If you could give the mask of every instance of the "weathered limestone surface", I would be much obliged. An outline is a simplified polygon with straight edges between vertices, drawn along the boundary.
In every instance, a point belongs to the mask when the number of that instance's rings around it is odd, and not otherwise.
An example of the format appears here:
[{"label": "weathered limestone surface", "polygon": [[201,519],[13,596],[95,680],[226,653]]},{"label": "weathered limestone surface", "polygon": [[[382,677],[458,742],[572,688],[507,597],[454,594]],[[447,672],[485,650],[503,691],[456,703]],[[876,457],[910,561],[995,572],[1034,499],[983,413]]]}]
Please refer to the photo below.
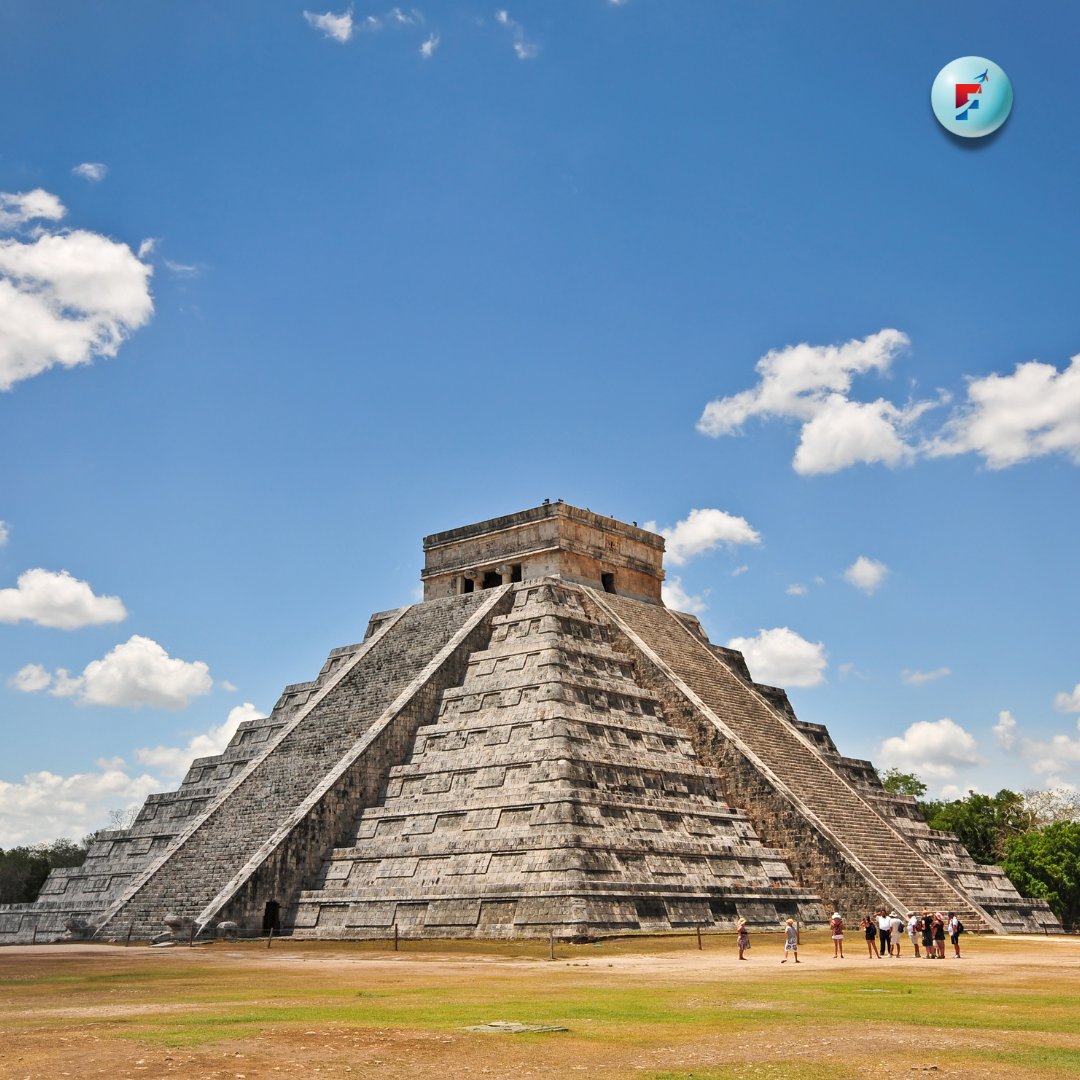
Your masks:
[{"label": "weathered limestone surface", "polygon": [[747,817],[723,803],[716,776],[699,765],[689,740],[667,722],[656,695],[637,684],[632,661],[612,648],[610,627],[587,610],[582,589],[550,581],[517,585],[512,612],[494,618],[490,644],[471,656],[462,686],[444,690],[437,723],[421,729],[407,761],[391,770],[382,800],[362,813],[352,843],[333,852],[316,887],[303,893],[293,924],[297,935],[323,937],[385,937],[393,923],[410,935],[496,936],[599,933],[703,925],[733,926],[740,914],[753,924],[774,926],[788,914],[813,922],[824,918],[816,896],[796,886],[782,857],[760,844]]},{"label": "weathered limestone surface", "polygon": [[[669,711],[691,735],[702,760],[713,764],[725,778],[725,790],[733,802],[744,807],[764,840],[783,851],[798,881],[817,890],[826,902],[848,912],[870,912],[882,904],[902,912],[929,909],[957,912],[972,927],[1037,931],[1060,926],[1044,903],[1020,899],[1014,888],[998,889],[1000,871],[993,867],[975,880],[947,865],[942,845],[963,851],[955,837],[919,844],[913,840],[918,827],[900,826],[895,813],[882,811],[887,800],[875,797],[868,784],[853,784],[849,770],[832,761],[794,716],[787,698],[780,689],[753,684],[742,660],[708,643],[694,619],[620,597],[592,594],[593,602],[613,615],[626,637],[625,649],[640,651],[650,661],[650,678],[670,702]],[[967,869],[976,866],[965,851],[958,861]]]},{"label": "weathered limestone surface", "polygon": [[363,938],[393,933],[433,936],[579,935],[749,923],[772,927],[789,914],[813,925],[835,907],[851,918],[875,908],[955,910],[971,928],[1032,932],[1061,930],[1045,903],[1021,898],[998,867],[977,866],[953,835],[929,830],[912,800],[885,793],[870,763],[841,756],[824,727],[798,721],[783,690],[754,683],[741,654],[709,643],[696,619],[661,605],[662,537],[562,503],[555,503],[426,538],[425,603],[372,616],[364,642],[333,651],[315,681],[288,686],[269,718],[243,723],[222,755],[195,760],[178,790],[149,797],[131,828],[100,834],[83,867],[53,871],[36,904],[0,907],[0,943],[64,937],[151,937],[169,915],[205,934],[224,920],[251,934],[267,927],[304,937]]},{"label": "weathered limestone surface", "polygon": [[551,577],[599,589],[609,588],[621,594],[660,604],[661,598],[663,538],[641,528],[557,501],[521,512],[434,534],[424,539],[425,565],[422,574],[425,600],[456,594],[492,584]]}]

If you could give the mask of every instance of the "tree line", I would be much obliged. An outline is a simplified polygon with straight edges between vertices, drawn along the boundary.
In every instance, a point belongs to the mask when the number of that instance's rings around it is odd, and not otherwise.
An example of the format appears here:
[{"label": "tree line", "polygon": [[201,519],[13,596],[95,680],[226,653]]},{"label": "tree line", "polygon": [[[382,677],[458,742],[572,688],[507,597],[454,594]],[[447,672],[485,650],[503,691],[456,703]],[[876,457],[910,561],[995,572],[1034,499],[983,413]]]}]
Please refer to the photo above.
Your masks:
[{"label": "tree line", "polygon": [[891,792],[914,797],[930,828],[955,833],[977,863],[1000,865],[1022,895],[1045,900],[1068,932],[1080,931],[1080,793],[1060,790],[1015,792],[1005,788],[992,795],[969,791],[965,797],[952,800],[926,800],[927,785],[915,774],[892,769],[879,774],[884,787]]}]

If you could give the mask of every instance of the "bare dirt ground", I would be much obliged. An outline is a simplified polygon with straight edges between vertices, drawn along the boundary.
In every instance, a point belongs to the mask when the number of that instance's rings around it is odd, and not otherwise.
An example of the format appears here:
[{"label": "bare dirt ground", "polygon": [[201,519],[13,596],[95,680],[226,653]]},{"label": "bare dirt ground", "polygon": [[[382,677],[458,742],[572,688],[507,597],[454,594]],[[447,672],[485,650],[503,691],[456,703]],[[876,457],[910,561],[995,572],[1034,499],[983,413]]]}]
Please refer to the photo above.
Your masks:
[{"label": "bare dirt ground", "polygon": [[[781,965],[780,939],[758,935],[750,962],[739,962],[729,939],[708,939],[700,952],[692,938],[560,948],[555,962],[535,945],[526,956],[509,946],[467,952],[411,943],[398,953],[370,946],[243,943],[167,950],[86,945],[11,947],[0,949],[0,1078],[23,1080],[60,1077],[208,1077],[236,1080],[290,1076],[380,1077],[633,1077],[656,1078],[799,1077],[1060,1077],[1080,1075],[1080,939],[968,939],[963,960],[869,959],[862,941],[851,939],[846,960],[835,960],[825,935],[807,937],[799,965]],[[568,1031],[519,1035],[472,1033],[466,1027],[497,1020],[558,1024]]]}]

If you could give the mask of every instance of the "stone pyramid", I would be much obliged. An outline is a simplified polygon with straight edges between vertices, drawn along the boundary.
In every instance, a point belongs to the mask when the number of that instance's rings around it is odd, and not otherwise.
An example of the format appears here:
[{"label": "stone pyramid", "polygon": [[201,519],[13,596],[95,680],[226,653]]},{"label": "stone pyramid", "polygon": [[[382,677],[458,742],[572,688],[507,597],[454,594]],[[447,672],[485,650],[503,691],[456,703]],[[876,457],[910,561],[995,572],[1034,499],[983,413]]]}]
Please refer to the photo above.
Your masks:
[{"label": "stone pyramid", "polygon": [[178,792],[149,797],[132,828],[99,835],[83,867],[54,871],[36,904],[0,908],[0,943],[57,936],[147,937],[170,924],[204,936],[226,921],[251,934],[271,929],[304,937],[466,936],[592,935],[698,926],[731,928],[739,917],[768,928],[790,915],[814,925],[835,907],[853,918],[874,908],[956,910],[971,928],[1033,932],[1060,929],[1044,902],[1022,899],[999,868],[976,865],[954,836],[929,830],[911,799],[884,792],[870,763],[842,757],[823,727],[799,722],[782,690],[754,683],[740,654],[710,644],[694,617],[670,610],[661,601],[663,539],[647,531],[558,502],[425,538],[424,602],[372,616],[364,642],[333,651],[315,682],[287,687],[269,718],[243,724],[222,756],[195,760]]}]

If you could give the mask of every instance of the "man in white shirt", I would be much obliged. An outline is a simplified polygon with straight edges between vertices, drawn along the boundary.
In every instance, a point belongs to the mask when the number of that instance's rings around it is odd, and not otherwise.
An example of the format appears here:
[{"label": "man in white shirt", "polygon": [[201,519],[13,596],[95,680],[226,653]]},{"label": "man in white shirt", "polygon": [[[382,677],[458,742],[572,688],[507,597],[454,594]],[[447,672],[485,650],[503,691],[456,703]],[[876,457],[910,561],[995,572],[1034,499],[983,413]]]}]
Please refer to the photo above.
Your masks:
[{"label": "man in white shirt", "polygon": [[908,935],[913,947],[915,957],[920,959],[920,943],[921,929],[919,916],[915,913],[910,913],[908,919],[907,925]]},{"label": "man in white shirt", "polygon": [[885,909],[880,909],[877,913],[877,923],[879,934],[879,955],[882,959],[887,955],[891,955],[891,931],[892,927],[891,920]]}]

